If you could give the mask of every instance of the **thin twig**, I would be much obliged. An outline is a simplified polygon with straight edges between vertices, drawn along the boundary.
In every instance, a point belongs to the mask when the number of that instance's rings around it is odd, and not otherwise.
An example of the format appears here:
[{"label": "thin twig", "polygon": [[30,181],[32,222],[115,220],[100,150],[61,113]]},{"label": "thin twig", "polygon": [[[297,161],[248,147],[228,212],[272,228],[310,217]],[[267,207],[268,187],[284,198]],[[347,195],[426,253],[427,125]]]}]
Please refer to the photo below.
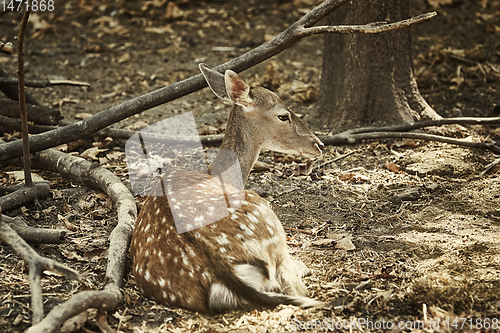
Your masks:
[{"label": "thin twig", "polygon": [[311,234],[312,232],[308,230],[303,230],[294,228],[284,227],[285,230],[288,230],[302,233],[307,234]]},{"label": "thin twig", "polygon": [[498,124],[500,123],[500,117],[458,117],[454,118],[443,118],[435,120],[425,120],[417,122],[407,123],[387,126],[379,127],[368,127],[360,128],[349,130],[345,132],[336,135],[363,133],[370,132],[385,132],[408,131],[431,126],[440,126],[448,124],[469,125],[475,125]]},{"label": "thin twig", "polygon": [[473,148],[486,149],[500,155],[500,147],[492,143],[472,142],[467,140],[450,138],[437,135],[408,132],[373,132],[369,133],[349,134],[329,136],[322,136],[318,137],[327,145],[353,144],[360,141],[369,139],[390,138],[406,138],[429,141],[434,141],[463,146]]},{"label": "thin twig", "polygon": [[[52,80],[47,79],[43,80],[24,80],[24,86],[29,87],[41,88],[45,88],[51,86],[65,85],[70,86],[90,86],[90,84],[86,82],[66,80]],[[14,78],[0,78],[0,85],[15,85],[19,83],[18,79]]]},{"label": "thin twig", "polygon": [[313,168],[312,170],[319,169],[323,167],[332,163],[334,163],[351,155],[357,152],[358,151],[352,151],[348,153],[333,159],[323,163]]},{"label": "thin twig", "polygon": [[22,123],[23,158],[25,181],[25,185],[29,187],[33,186],[33,183],[31,175],[30,162],[30,152],[28,130],[28,124],[25,98],[24,75],[24,40],[26,28],[30,13],[28,5],[23,16],[18,38],[18,80],[19,102],[20,112]]},{"label": "thin twig", "polygon": [[486,166],[484,170],[480,173],[480,176],[483,176],[491,170],[495,165],[499,165],[500,163],[500,158],[499,158],[494,161]]},{"label": "thin twig", "polygon": [[420,23],[437,15],[436,11],[424,14],[412,18],[392,23],[378,22],[361,25],[328,26],[321,26],[298,29],[297,34],[299,34],[301,38],[320,34],[333,33],[341,33],[345,34],[358,33],[378,33],[397,29]]}]

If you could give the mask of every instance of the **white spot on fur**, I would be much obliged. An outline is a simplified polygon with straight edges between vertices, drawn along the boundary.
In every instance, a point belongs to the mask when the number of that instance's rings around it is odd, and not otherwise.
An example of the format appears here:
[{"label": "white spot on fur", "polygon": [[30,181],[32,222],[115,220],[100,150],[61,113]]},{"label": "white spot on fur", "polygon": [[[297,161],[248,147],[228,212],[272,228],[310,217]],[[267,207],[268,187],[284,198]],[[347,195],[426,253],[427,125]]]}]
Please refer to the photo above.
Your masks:
[{"label": "white spot on fur", "polygon": [[147,270],[146,269],[145,274],[144,276],[146,281],[149,281],[151,277],[149,270]]},{"label": "white spot on fur", "polygon": [[240,226],[239,226],[242,231],[249,236],[253,236],[254,235],[253,231],[252,231],[248,228],[246,224],[242,223],[240,223]]},{"label": "white spot on fur", "polygon": [[221,233],[220,236],[216,237],[216,240],[219,245],[228,245],[229,243],[229,241],[226,234],[225,233]]},{"label": "white spot on fur", "polygon": [[274,235],[274,229],[272,228],[268,225],[267,226],[266,225],[267,229],[271,235]]},{"label": "white spot on fur", "polygon": [[162,287],[166,286],[165,285],[165,280],[162,278],[161,277],[158,281],[159,285]]},{"label": "white spot on fur", "polygon": [[247,213],[247,216],[250,222],[254,223],[258,223],[258,219],[252,214],[251,213]]}]

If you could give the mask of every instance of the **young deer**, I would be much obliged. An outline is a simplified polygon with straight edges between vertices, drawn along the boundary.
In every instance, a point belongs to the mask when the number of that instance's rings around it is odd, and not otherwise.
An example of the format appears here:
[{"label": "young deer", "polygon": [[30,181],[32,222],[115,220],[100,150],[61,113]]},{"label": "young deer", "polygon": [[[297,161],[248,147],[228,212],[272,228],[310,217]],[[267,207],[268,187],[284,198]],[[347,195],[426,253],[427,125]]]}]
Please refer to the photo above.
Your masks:
[{"label": "young deer", "polygon": [[[238,209],[229,208],[227,216],[212,224],[178,234],[170,206],[176,205],[165,196],[153,196],[147,197],[138,218],[133,234],[130,248],[133,260],[133,271],[136,283],[142,293],[158,302],[202,312],[215,313],[233,310],[243,306],[264,307],[273,307],[279,304],[291,304],[308,307],[321,304],[306,297],[307,291],[301,279],[308,271],[304,264],[292,259],[288,253],[285,233],[278,219],[265,200],[253,191],[240,192],[238,201],[238,184],[224,179],[225,199],[233,208],[235,203],[240,205]],[[244,184],[262,148],[287,153],[297,153],[311,157],[321,154],[323,144],[294,113],[288,110],[275,93],[261,87],[251,88],[245,80],[231,70],[227,70],[224,75],[200,63],[200,69],[215,95],[233,103],[221,151],[233,151],[237,154]],[[192,205],[192,211],[185,213],[184,220],[203,220],[203,216],[199,216],[203,200],[196,200],[191,193],[202,193],[205,198],[216,194],[218,178],[190,171],[175,171],[164,178],[164,183],[189,187],[189,191],[177,196],[177,200]],[[223,170],[229,164],[227,154],[219,154],[211,166],[213,176],[215,170]],[[210,207],[205,212],[210,215]]]}]

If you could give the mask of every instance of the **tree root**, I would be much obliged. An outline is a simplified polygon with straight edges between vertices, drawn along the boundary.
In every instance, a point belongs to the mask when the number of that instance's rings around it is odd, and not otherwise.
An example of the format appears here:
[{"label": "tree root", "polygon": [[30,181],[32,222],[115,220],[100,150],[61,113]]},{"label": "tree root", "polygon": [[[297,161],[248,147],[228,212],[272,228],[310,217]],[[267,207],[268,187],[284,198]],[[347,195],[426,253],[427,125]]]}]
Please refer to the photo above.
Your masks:
[{"label": "tree root", "polygon": [[36,182],[31,186],[23,186],[18,189],[14,192],[8,194],[4,196],[0,197],[0,206],[4,210],[8,210],[12,208],[23,204],[31,201],[38,198],[48,195],[50,192],[50,182]]},{"label": "tree root", "polygon": [[56,229],[38,228],[32,227],[28,225],[23,217],[19,216],[13,218],[8,216],[2,215],[3,221],[9,225],[16,233],[28,243],[43,244],[47,244],[62,243],[64,240],[67,232],[64,230]]},{"label": "tree root", "polygon": [[68,319],[89,308],[95,308],[113,312],[122,301],[123,297],[120,288],[123,284],[126,256],[130,239],[137,216],[137,207],[133,196],[116,175],[102,167],[80,158],[65,154],[54,149],[50,149],[39,153],[34,162],[38,167],[58,172],[62,175],[90,185],[103,191],[108,195],[117,208],[118,224],[109,236],[110,245],[108,255],[108,263],[106,273],[106,284],[103,291],[85,291],[73,297],[67,301],[51,310],[49,314],[38,324],[30,328],[27,332],[54,332]]},{"label": "tree root", "polygon": [[16,253],[29,265],[29,278],[31,293],[31,297],[33,317],[33,323],[38,323],[43,317],[43,300],[40,282],[40,276],[44,270],[51,270],[71,279],[80,280],[81,277],[79,273],[74,270],[47,258],[42,257],[39,255],[8,225],[2,219],[3,215],[0,214],[0,239],[11,246]]}]

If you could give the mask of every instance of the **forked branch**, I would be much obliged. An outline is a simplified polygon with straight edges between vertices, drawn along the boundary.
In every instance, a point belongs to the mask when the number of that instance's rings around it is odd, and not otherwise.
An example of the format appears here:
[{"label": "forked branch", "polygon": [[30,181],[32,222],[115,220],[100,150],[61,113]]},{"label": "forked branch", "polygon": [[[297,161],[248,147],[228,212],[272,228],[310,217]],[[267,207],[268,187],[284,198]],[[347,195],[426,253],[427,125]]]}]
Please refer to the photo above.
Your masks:
[{"label": "forked branch", "polygon": [[58,273],[68,278],[78,280],[81,278],[80,274],[74,270],[47,258],[42,257],[35,252],[10,226],[3,222],[1,212],[0,215],[0,239],[11,246],[16,253],[29,265],[29,279],[31,292],[31,296],[33,316],[33,323],[39,322],[43,317],[43,301],[40,280],[43,270],[50,270]]},{"label": "forked branch", "polygon": [[62,175],[87,184],[104,191],[110,198],[117,209],[118,223],[110,235],[109,240],[108,262],[106,272],[106,284],[103,291],[85,291],[77,295],[60,305],[52,309],[48,315],[38,324],[30,328],[27,332],[54,332],[68,319],[89,308],[97,308],[106,311],[112,311],[124,300],[120,288],[122,287],[126,256],[130,239],[137,216],[137,208],[133,196],[117,176],[110,171],[102,167],[96,166],[89,161],[60,152],[54,149],[50,149],[39,153],[34,164],[39,168],[58,172]]},{"label": "forked branch", "polygon": [[[187,79],[130,100],[69,126],[44,133],[30,136],[30,146],[33,152],[38,151],[76,140],[83,136],[87,136],[115,123],[133,115],[192,93],[206,87],[206,82],[200,74]],[[216,67],[216,71],[223,72],[228,69],[240,72],[251,67],[281,52],[305,37],[311,35],[321,33],[350,33],[346,29],[329,27],[331,31],[307,30],[324,17],[349,1],[347,0],[326,0],[312,10],[276,37],[254,49],[234,59]],[[0,146],[0,161],[18,157],[21,143],[15,141]],[[376,32],[372,29],[378,29],[379,32],[403,27],[411,23],[406,20],[398,24],[384,24],[378,23],[365,26],[364,30],[360,27],[357,32]],[[426,16],[417,18],[411,24],[420,22],[435,15],[435,13],[430,13]]]}]

